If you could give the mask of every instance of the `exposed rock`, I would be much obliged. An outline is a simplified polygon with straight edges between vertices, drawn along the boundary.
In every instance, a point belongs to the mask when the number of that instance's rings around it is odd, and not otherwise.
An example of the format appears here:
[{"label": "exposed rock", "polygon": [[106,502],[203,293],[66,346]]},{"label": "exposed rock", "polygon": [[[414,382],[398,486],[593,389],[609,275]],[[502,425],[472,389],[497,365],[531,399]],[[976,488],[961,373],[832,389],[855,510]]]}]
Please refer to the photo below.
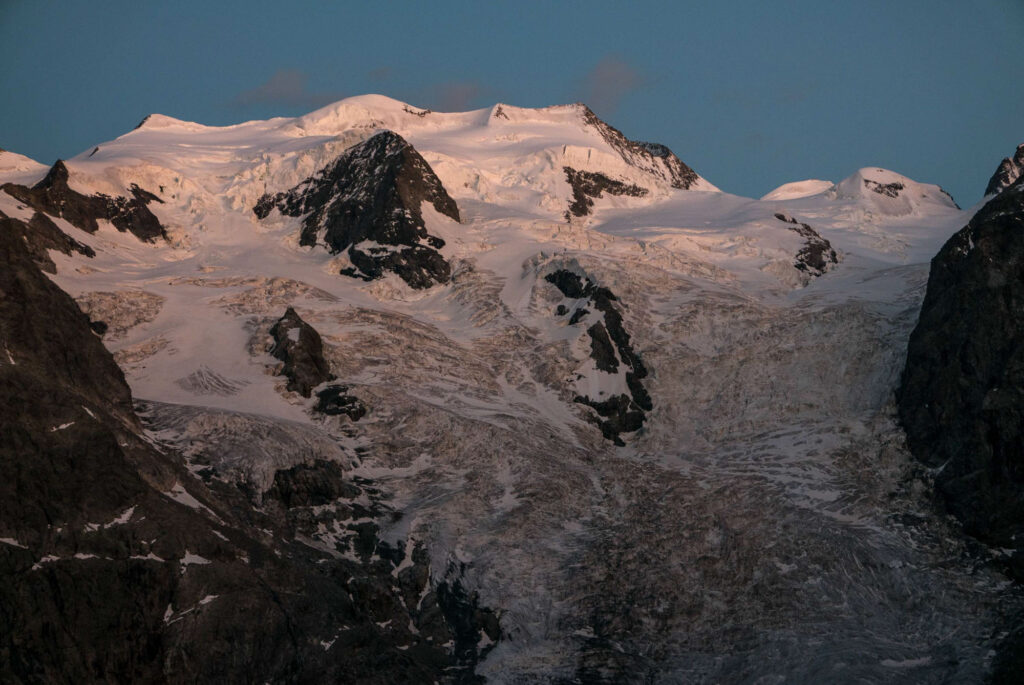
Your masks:
[{"label": "exposed rock", "polygon": [[287,386],[288,390],[297,392],[304,397],[310,397],[314,387],[334,378],[324,357],[322,340],[318,332],[298,315],[293,308],[289,307],[286,312],[269,331],[275,342],[270,350],[270,354],[285,363],[281,373],[289,379]]},{"label": "exposed rock", "polygon": [[356,422],[365,415],[367,411],[366,407],[357,397],[347,394],[348,390],[346,386],[334,385],[317,392],[318,401],[315,410],[326,415],[345,415]]},{"label": "exposed rock", "polygon": [[351,498],[359,495],[360,489],[346,482],[341,467],[335,462],[317,460],[311,465],[303,464],[277,471],[271,489],[267,492],[267,497],[280,500],[286,508],[302,506],[323,506],[343,497]]},{"label": "exposed rock", "polygon": [[0,189],[37,210],[66,220],[76,227],[89,233],[94,233],[99,229],[98,220],[109,220],[118,230],[130,232],[142,240],[152,243],[157,237],[166,238],[165,229],[147,205],[152,202],[163,203],[158,197],[134,184],[129,189],[133,198],[121,196],[112,197],[104,194],[84,195],[73,190],[68,184],[69,173],[63,161],[58,160],[43,179],[32,188],[10,183],[4,184]]},{"label": "exposed rock", "polygon": [[995,172],[989,181],[985,191],[986,196],[998,194],[1011,185],[1024,173],[1024,142],[1017,147],[1015,154],[1010,158],[1004,158]]},{"label": "exposed rock", "polygon": [[700,179],[696,172],[684,163],[667,147],[661,144],[633,141],[625,137],[620,131],[604,122],[588,107],[582,105],[584,123],[596,128],[606,142],[614,148],[626,162],[633,166],[653,174],[665,180],[674,188],[689,189]]},{"label": "exposed rock", "polygon": [[870,190],[876,193],[887,197],[894,198],[899,197],[900,192],[905,188],[904,184],[899,182],[894,182],[886,184],[879,183],[870,179],[864,179],[864,185]]},{"label": "exposed rock", "polygon": [[569,325],[574,325],[578,323],[586,317],[590,313],[589,310],[584,307],[578,307],[573,313],[569,320]]},{"label": "exposed rock", "polygon": [[938,470],[935,477],[937,489],[948,510],[964,523],[965,531],[994,546],[1016,550],[1010,564],[1017,579],[1024,579],[1024,354],[1024,179],[1019,179],[983,207],[962,230],[953,236],[932,261],[928,287],[918,323],[910,339],[907,360],[898,394],[899,410],[911,451],[919,460]]},{"label": "exposed rock", "polygon": [[458,222],[460,218],[458,207],[422,156],[397,133],[384,131],[351,148],[316,175],[307,179],[289,191],[261,197],[252,211],[262,220],[275,208],[287,216],[304,217],[300,243],[309,247],[321,242],[334,254],[346,251],[353,266],[342,271],[346,275],[371,280],[382,277],[385,272],[394,272],[414,288],[425,288],[450,280],[451,267],[438,250],[445,245],[443,240],[427,233],[421,209],[423,202],[429,202],[436,211]]},{"label": "exposed rock", "polygon": [[630,397],[625,394],[619,394],[603,401],[598,401],[585,396],[577,396],[574,401],[593,408],[602,419],[594,421],[601,430],[603,436],[621,446],[625,444],[618,435],[624,432],[633,432],[640,429],[644,425],[645,417],[644,412],[639,410],[639,405]]},{"label": "exposed rock", "polygon": [[791,229],[805,239],[805,245],[797,254],[793,266],[811,277],[821,276],[840,261],[839,256],[828,240],[824,238],[806,223],[799,222],[794,218],[781,213],[775,213],[775,218],[788,224]]},{"label": "exposed rock", "polygon": [[587,332],[591,339],[591,357],[593,358],[598,369],[610,373],[616,373],[618,369],[618,361],[615,355],[615,350],[609,337],[606,328],[602,322],[597,322],[590,327]]},{"label": "exposed rock", "polygon": [[3,224],[3,230],[13,231],[22,237],[31,256],[41,269],[52,274],[56,274],[56,265],[48,254],[48,250],[56,250],[70,256],[74,252],[92,258],[96,254],[90,247],[73,239],[65,233],[47,216],[40,212],[35,212],[29,221],[11,220],[0,211],[0,219],[6,220]]},{"label": "exposed rock", "polygon": [[565,215],[567,220],[572,216],[581,217],[590,214],[594,203],[592,199],[602,197],[603,192],[616,196],[642,197],[648,195],[648,190],[634,184],[629,184],[610,178],[602,173],[575,170],[567,166],[562,168],[573,191],[573,201],[570,205]]},{"label": "exposed rock", "polygon": [[598,416],[590,418],[601,430],[604,436],[619,445],[624,444],[619,435],[624,432],[633,432],[641,428],[645,420],[645,411],[653,410],[653,402],[641,380],[647,376],[647,369],[632,347],[630,336],[624,327],[622,316],[614,304],[619,299],[608,288],[597,285],[588,278],[567,269],[559,269],[546,275],[545,279],[556,287],[567,297],[577,300],[574,313],[569,322],[570,326],[575,324],[591,313],[586,305],[600,313],[602,320],[592,324],[587,331],[591,341],[590,355],[599,371],[612,374],[620,373],[620,361],[624,367],[626,384],[630,392],[599,400],[583,395],[577,395],[573,401],[593,408]]},{"label": "exposed rock", "polygon": [[[376,536],[375,509],[350,500],[375,501],[369,484],[345,481],[338,464],[316,461],[276,472],[265,510],[256,508],[235,484],[212,479],[206,485],[191,476],[176,453],[160,453],[142,436],[124,377],[72,299],[38,271],[19,233],[0,229],[0,410],[5,418],[0,429],[0,539],[0,673],[11,682],[161,682],[165,683],[338,682],[381,684],[400,682],[478,682],[474,668],[500,637],[496,617],[465,591],[465,568],[432,573],[427,550],[416,544],[412,559],[403,565],[405,544],[391,548]],[[294,530],[316,530],[315,510],[328,508],[336,521],[348,520],[346,533],[359,557],[330,553]]]}]

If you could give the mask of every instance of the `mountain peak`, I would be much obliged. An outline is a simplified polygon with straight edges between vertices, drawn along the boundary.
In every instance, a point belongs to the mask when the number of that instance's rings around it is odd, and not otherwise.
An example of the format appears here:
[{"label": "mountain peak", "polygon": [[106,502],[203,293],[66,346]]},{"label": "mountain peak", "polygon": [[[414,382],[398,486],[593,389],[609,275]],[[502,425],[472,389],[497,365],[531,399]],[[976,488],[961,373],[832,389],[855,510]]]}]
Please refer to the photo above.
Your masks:
[{"label": "mountain peak", "polygon": [[990,179],[985,191],[986,196],[996,195],[1014,183],[1024,172],[1024,143],[1017,146],[1014,156],[1012,157],[1004,158],[1000,164],[996,171]]},{"label": "mountain peak", "polygon": [[930,206],[937,209],[959,208],[951,196],[938,185],[920,183],[896,172],[877,167],[863,167],[836,185],[838,197],[866,202],[881,213],[891,215],[904,215],[919,212]]}]

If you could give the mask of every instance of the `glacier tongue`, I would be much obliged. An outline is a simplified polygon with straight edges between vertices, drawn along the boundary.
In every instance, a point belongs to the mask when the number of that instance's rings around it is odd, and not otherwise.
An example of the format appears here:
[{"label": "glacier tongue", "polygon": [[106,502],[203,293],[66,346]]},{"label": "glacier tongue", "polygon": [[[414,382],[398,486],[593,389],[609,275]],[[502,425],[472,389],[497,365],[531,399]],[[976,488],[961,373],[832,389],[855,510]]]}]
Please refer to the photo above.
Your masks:
[{"label": "glacier tongue", "polygon": [[[825,682],[976,681],[983,677],[989,632],[999,610],[998,577],[972,569],[947,522],[935,517],[895,421],[892,396],[934,252],[968,218],[939,189],[883,170],[863,169],[836,186],[817,181],[782,187],[758,201],[720,192],[662,146],[632,142],[577,105],[531,110],[503,105],[468,113],[435,113],[376,95],[346,100],[300,118],[210,127],[160,118],[67,163],[78,192],[139,174],[163,203],[149,206],[168,232],[168,241],[144,244],[105,225],[88,235],[57,217],[56,225],[97,253],[92,260],[52,252],[58,284],[111,321],[105,342],[119,361],[157,439],[189,448],[222,476],[266,490],[278,472],[314,465],[372,481],[388,491],[395,516],[380,536],[396,544],[422,543],[432,569],[465,568],[460,582],[500,615],[502,637],[477,671],[494,682]],[[384,131],[413,145],[457,206],[457,221],[431,198],[393,211],[420,213],[422,233],[451,270],[419,287],[390,272],[366,283],[339,275],[352,258],[309,247],[305,223],[318,209],[298,202],[292,212],[251,213],[259,198],[292,190]],[[315,412],[312,381],[295,393],[276,372],[271,330],[287,308],[318,332],[330,373],[366,407],[360,418]],[[14,199],[0,192],[0,211],[16,211]],[[359,236],[366,250],[388,247],[370,236]]]}]

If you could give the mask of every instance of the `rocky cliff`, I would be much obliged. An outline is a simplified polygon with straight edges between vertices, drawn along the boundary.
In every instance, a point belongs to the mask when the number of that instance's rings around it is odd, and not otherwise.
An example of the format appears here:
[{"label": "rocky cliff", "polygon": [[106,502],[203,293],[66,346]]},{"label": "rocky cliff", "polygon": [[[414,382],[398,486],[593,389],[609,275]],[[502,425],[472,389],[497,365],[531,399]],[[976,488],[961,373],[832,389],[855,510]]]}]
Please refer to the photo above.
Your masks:
[{"label": "rocky cliff", "polygon": [[918,459],[936,470],[936,486],[947,509],[963,522],[967,532],[995,546],[1013,550],[1009,568],[1018,579],[1024,579],[1024,430],[1024,179],[1019,179],[983,207],[964,228],[953,236],[932,261],[927,291],[917,326],[910,338],[907,361],[898,395],[900,413],[910,448]]}]

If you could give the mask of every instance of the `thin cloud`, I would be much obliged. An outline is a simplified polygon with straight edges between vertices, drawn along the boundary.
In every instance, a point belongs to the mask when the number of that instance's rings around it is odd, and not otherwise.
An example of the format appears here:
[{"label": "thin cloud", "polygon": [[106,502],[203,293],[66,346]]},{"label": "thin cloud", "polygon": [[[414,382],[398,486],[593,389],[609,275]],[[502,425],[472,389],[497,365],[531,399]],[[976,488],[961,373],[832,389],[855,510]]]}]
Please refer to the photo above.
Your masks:
[{"label": "thin cloud", "polygon": [[246,107],[256,105],[278,105],[291,107],[318,108],[342,98],[341,93],[318,93],[310,92],[307,87],[308,75],[300,70],[290,69],[281,69],[276,72],[264,83],[254,88],[239,93],[230,102],[237,107]]},{"label": "thin cloud", "polygon": [[491,91],[476,81],[454,81],[429,85],[409,91],[399,91],[395,96],[408,102],[414,106],[427,108],[433,111],[444,112],[458,112],[467,111],[478,105],[481,98],[491,95]]},{"label": "thin cloud", "polygon": [[436,86],[433,96],[429,99],[436,104],[436,109],[443,112],[459,112],[471,109],[473,102],[484,93],[484,89],[478,82],[450,82]]},{"label": "thin cloud", "polygon": [[614,111],[626,96],[644,86],[647,79],[631,65],[619,57],[608,55],[595,65],[593,69],[584,77],[581,90],[583,102],[600,112],[608,113]]}]

